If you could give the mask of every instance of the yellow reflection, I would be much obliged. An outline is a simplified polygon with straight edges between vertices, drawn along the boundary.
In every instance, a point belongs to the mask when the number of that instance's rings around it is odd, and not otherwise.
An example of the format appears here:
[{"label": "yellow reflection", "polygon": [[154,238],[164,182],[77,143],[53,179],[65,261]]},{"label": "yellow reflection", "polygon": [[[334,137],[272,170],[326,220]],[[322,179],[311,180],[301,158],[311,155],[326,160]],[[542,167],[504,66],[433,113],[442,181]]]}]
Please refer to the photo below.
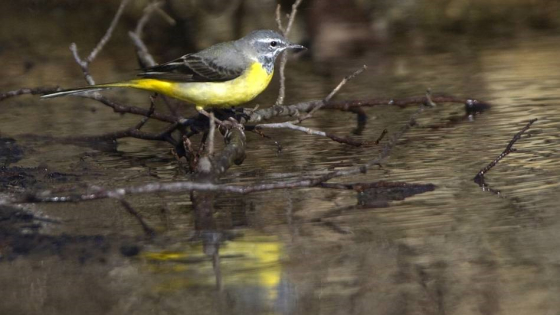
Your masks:
[{"label": "yellow reflection", "polygon": [[[220,259],[219,266],[223,288],[258,287],[260,292],[267,292],[262,297],[271,302],[276,300],[278,296],[278,289],[281,279],[282,268],[280,262],[282,254],[282,246],[277,236],[266,236],[254,231],[245,231],[242,236],[226,242],[220,245],[219,252]],[[205,255],[202,244],[191,245],[186,246],[182,251],[145,252],[141,255],[147,262],[147,269],[151,272],[161,274],[174,274],[172,278],[165,281],[154,289],[159,292],[168,291],[174,291],[203,285],[207,286],[216,284],[216,276],[212,262],[212,257]]]}]

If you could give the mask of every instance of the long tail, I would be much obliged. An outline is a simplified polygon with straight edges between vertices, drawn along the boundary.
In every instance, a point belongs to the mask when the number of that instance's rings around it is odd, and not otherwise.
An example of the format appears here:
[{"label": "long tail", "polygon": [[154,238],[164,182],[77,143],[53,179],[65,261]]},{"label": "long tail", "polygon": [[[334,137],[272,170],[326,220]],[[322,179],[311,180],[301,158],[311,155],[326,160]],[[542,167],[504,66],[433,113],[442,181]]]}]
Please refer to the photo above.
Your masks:
[{"label": "long tail", "polygon": [[88,92],[97,91],[114,88],[133,88],[151,91],[166,94],[170,86],[170,82],[163,81],[152,79],[139,79],[128,81],[104,84],[95,85],[65,90],[60,91],[44,95],[40,98],[52,98],[71,95],[80,95]]}]

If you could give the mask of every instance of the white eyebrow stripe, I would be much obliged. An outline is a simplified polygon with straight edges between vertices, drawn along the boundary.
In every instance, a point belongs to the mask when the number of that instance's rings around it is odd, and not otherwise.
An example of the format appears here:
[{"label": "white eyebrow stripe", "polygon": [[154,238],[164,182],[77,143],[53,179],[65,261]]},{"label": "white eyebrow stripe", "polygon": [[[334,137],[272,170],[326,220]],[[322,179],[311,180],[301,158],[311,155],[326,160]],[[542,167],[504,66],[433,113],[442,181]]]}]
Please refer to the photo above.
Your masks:
[{"label": "white eyebrow stripe", "polygon": [[263,38],[255,40],[258,42],[264,43],[268,43],[274,40],[278,42],[281,42],[281,40],[273,38]]}]

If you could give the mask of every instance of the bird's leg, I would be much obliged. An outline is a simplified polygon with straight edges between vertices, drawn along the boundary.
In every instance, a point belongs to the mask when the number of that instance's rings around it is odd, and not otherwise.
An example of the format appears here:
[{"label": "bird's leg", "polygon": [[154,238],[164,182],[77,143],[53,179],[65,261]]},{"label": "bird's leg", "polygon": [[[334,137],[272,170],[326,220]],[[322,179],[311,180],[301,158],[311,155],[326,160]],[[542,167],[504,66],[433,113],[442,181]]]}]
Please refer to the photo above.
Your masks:
[{"label": "bird's leg", "polygon": [[216,117],[217,118],[223,121],[225,120],[229,120],[229,118],[234,117],[235,117],[235,113],[232,109],[228,108],[221,108],[217,109],[214,109],[213,111]]},{"label": "bird's leg", "polygon": [[232,109],[234,113],[234,118],[239,122],[241,122],[243,118],[245,121],[249,121],[250,117],[250,114],[245,113],[244,108],[242,107],[235,107],[237,108],[232,108]]},{"label": "bird's leg", "polygon": [[[210,114],[201,106],[196,106],[196,110],[198,111],[200,115],[205,117],[208,118],[208,123],[210,119]],[[214,118],[215,123],[222,126],[223,124],[222,120],[220,119]]]}]

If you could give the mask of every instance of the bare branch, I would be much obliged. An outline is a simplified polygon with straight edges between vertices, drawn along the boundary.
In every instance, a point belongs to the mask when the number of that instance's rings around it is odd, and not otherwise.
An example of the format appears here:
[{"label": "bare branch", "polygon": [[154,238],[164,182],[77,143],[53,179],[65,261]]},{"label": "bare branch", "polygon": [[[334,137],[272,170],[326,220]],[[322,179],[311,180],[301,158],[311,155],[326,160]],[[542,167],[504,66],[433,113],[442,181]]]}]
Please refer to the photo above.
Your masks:
[{"label": "bare branch", "polygon": [[[414,125],[417,117],[424,109],[422,105],[418,111],[413,114],[405,126],[398,132],[393,135],[376,158],[369,161],[362,165],[348,169],[329,172],[319,177],[306,177],[298,180],[246,186],[224,185],[219,185],[207,182],[202,183],[194,182],[150,183],[144,185],[112,189],[113,190],[97,190],[89,193],[68,195],[64,196],[52,196],[49,191],[39,193],[25,196],[17,200],[13,200],[14,203],[47,202],[72,202],[111,198],[116,198],[121,199],[127,195],[161,192],[202,191],[225,192],[243,194],[278,189],[309,187],[314,187],[334,178],[366,172],[371,166],[380,164],[390,153],[396,144],[399,138]],[[219,159],[239,161],[241,153],[244,157],[244,134],[241,138],[242,130],[235,127],[232,131],[238,133],[239,137],[236,136],[236,143],[230,147],[229,151],[224,151]],[[217,162],[219,163],[214,165],[230,165],[230,163]]]},{"label": "bare branch", "polygon": [[303,0],[296,0],[296,2],[292,5],[291,9],[291,13],[289,15],[288,19],[288,23],[286,27],[284,32],[283,32],[285,37],[287,37],[291,31],[293,23],[297,14],[298,8],[301,5],[302,1]]},{"label": "bare branch", "polygon": [[[112,101],[106,98],[99,93],[89,93],[85,94],[76,95],[80,97],[92,99],[98,101],[107,106],[113,109],[114,112],[119,113],[129,113],[137,115],[148,116],[149,110],[143,108],[132,106],[123,105]],[[179,118],[172,115],[168,115],[164,114],[154,111],[150,116],[150,117],[161,121],[174,123],[180,121]]]},{"label": "bare branch", "polygon": [[379,144],[381,141],[385,136],[388,132],[388,130],[386,129],[384,129],[378,138],[375,142],[375,144]]},{"label": "bare branch", "polygon": [[82,60],[79,55],[76,43],[73,43],[69,46],[72,53],[75,60],[81,68],[85,79],[88,84],[92,85],[96,84],[93,78],[89,72],[89,65],[97,56],[101,51],[105,45],[110,39],[119,20],[129,0],[122,0],[122,1],[109,27],[104,35],[88,56],[88,57]]},{"label": "bare branch", "polygon": [[125,8],[129,2],[129,0],[122,0],[122,1],[110,25],[105,34],[101,39],[95,48],[91,51],[89,55],[85,60],[87,64],[91,63],[97,56],[106,44],[110,39],[119,20],[123,13]]},{"label": "bare branch", "polygon": [[140,130],[147,122],[155,110],[155,99],[157,95],[157,94],[150,96],[150,107],[147,114],[146,115],[134,128],[138,130]]},{"label": "bare branch", "polygon": [[[138,22],[134,31],[129,31],[129,36],[133,44],[136,48],[136,52],[140,67],[144,69],[150,67],[155,66],[156,64],[155,60],[149,51],[142,38],[143,29],[151,17],[153,13],[157,13],[165,19],[169,23],[173,26],[176,22],[170,16],[161,9],[164,1],[157,1],[151,3],[144,9],[144,13]],[[177,106],[173,105],[171,100],[166,96],[162,96],[162,98],[171,113],[179,119],[183,119],[177,110]]]},{"label": "bare branch", "polygon": [[[340,90],[346,83],[354,78],[358,75],[365,71],[367,67],[368,66],[364,65],[359,69],[357,70],[353,73],[343,78],[343,79],[329,94],[324,100],[324,103],[328,103]],[[318,109],[313,109],[316,110]]]},{"label": "bare branch", "polygon": [[327,132],[316,130],[309,128],[293,124],[292,122],[285,122],[281,123],[277,123],[261,124],[255,126],[255,130],[264,129],[287,129],[299,131],[307,134],[325,137],[332,139],[334,141],[347,144],[358,147],[370,143],[368,142],[364,142],[347,138],[343,138]]},{"label": "bare branch", "polygon": [[80,67],[83,73],[84,77],[86,81],[89,85],[95,85],[95,82],[93,78],[89,72],[89,63],[86,62],[81,59],[78,53],[77,45],[74,43],[72,43],[69,48],[76,62]]},{"label": "bare branch", "polygon": [[280,30],[282,34],[285,34],[286,31],[284,27],[283,26],[281,14],[281,6],[279,3],[276,8],[275,15],[278,29]]},{"label": "bare branch", "polygon": [[[281,14],[281,9],[280,5],[277,6],[276,13],[276,19],[279,29],[282,33],[285,38],[287,38],[290,32],[296,16],[298,7],[302,2],[302,0],[297,0],[292,6],[291,12],[288,17],[288,23],[285,29],[282,25]],[[288,59],[287,52],[283,52],[281,58],[279,69],[280,83],[279,94],[275,105],[282,105],[284,101],[285,95],[285,69]]]},{"label": "bare branch", "polygon": [[364,66],[353,73],[345,77],[328,95],[319,105],[314,107],[305,115],[299,116],[298,120],[289,122],[266,124],[260,124],[255,126],[255,128],[261,128],[279,129],[281,128],[294,130],[303,132],[308,134],[327,137],[335,141],[348,144],[355,146],[361,146],[367,143],[359,141],[346,138],[342,138],[332,134],[321,131],[314,130],[310,128],[300,126],[296,126],[305,120],[311,118],[313,114],[331,100],[334,95],[349,81],[364,71],[368,67]]},{"label": "bare branch", "polygon": [[[323,104],[323,100],[312,100],[314,101],[303,102],[290,105],[274,106],[253,111],[246,110],[244,113],[250,118],[247,120],[242,120],[243,123],[256,123],[278,117],[298,117],[302,113],[308,112]],[[428,104],[428,100],[424,94],[423,96],[419,96],[397,99],[378,98],[370,99],[353,100],[331,101],[324,105],[323,109],[347,111],[351,111],[355,109],[363,107],[386,106],[395,106],[402,107],[420,104]],[[491,107],[487,102],[466,98],[451,96],[440,95],[438,96],[431,96],[431,101],[439,103],[458,103],[465,104],[465,107],[478,107],[484,109]]]},{"label": "bare branch", "polygon": [[119,131],[111,132],[99,135],[89,136],[80,136],[63,138],[62,140],[69,142],[94,141],[115,140],[125,138],[135,138],[144,140],[155,141],[165,141],[169,142],[173,145],[177,144],[169,137],[171,133],[178,128],[178,124],[171,125],[161,132],[156,134],[152,133],[147,133],[139,130],[134,127]]},{"label": "bare branch", "polygon": [[35,88],[23,88],[16,90],[0,93],[0,101],[2,101],[9,98],[17,96],[29,94],[32,95],[40,95],[44,94],[53,93],[58,91],[61,89],[58,87],[39,87]]},{"label": "bare branch", "polygon": [[164,3],[163,1],[154,1],[144,8],[144,12],[143,16],[139,19],[134,32],[139,38],[141,38],[143,34],[142,33],[145,26],[151,17],[151,16],[155,11],[156,13],[156,9],[160,8]]},{"label": "bare branch", "polygon": [[495,159],[477,173],[473,180],[481,186],[485,186],[484,179],[484,175],[492,169],[495,165],[512,152],[514,152],[517,150],[513,146],[530,127],[534,123],[539,119],[532,119],[517,133],[516,133],[512,139],[508,144],[503,152]]},{"label": "bare branch", "polygon": [[309,118],[313,116],[313,114],[327,104],[340,90],[345,84],[367,69],[367,65],[363,65],[360,69],[357,70],[353,73],[343,78],[341,82],[333,89],[323,101],[322,104],[319,105],[315,107],[306,115],[299,119],[302,121]]},{"label": "bare branch", "polygon": [[144,140],[159,141],[165,141],[170,143],[171,145],[176,146],[177,142],[171,135],[175,130],[179,128],[180,124],[179,122],[174,123],[165,128],[163,131],[157,134],[147,133],[140,131],[140,130],[147,122],[155,112],[155,98],[157,94],[154,95],[150,96],[150,107],[145,116],[138,124],[130,128],[124,130],[106,133],[101,135],[91,136],[83,136],[62,138],[65,141],[71,142],[90,141],[115,140],[122,138],[126,138],[130,137]]},{"label": "bare branch", "polygon": [[153,57],[149,52],[146,45],[144,43],[139,36],[135,33],[131,31],[130,33],[129,31],[129,36],[131,39],[137,50],[136,51],[138,57],[141,63],[141,67],[150,67],[156,65],[156,63]]},{"label": "bare branch", "polygon": [[177,22],[160,8],[164,2],[162,1],[156,1],[149,4],[144,10],[144,14],[139,20],[137,24],[134,32],[130,31],[129,35],[133,43],[137,49],[137,54],[141,62],[141,67],[150,67],[156,65],[156,63],[154,59],[149,52],[145,44],[142,39],[143,31],[146,24],[147,24],[153,13],[157,13],[165,19],[169,24],[173,25]]},{"label": "bare branch", "polygon": [[273,141],[276,146],[277,150],[276,149],[277,153],[280,153],[282,150],[283,149],[281,144],[277,141],[271,137],[265,134],[260,130],[256,128],[253,128],[253,129],[249,131],[253,131],[254,132],[263,138]]}]

